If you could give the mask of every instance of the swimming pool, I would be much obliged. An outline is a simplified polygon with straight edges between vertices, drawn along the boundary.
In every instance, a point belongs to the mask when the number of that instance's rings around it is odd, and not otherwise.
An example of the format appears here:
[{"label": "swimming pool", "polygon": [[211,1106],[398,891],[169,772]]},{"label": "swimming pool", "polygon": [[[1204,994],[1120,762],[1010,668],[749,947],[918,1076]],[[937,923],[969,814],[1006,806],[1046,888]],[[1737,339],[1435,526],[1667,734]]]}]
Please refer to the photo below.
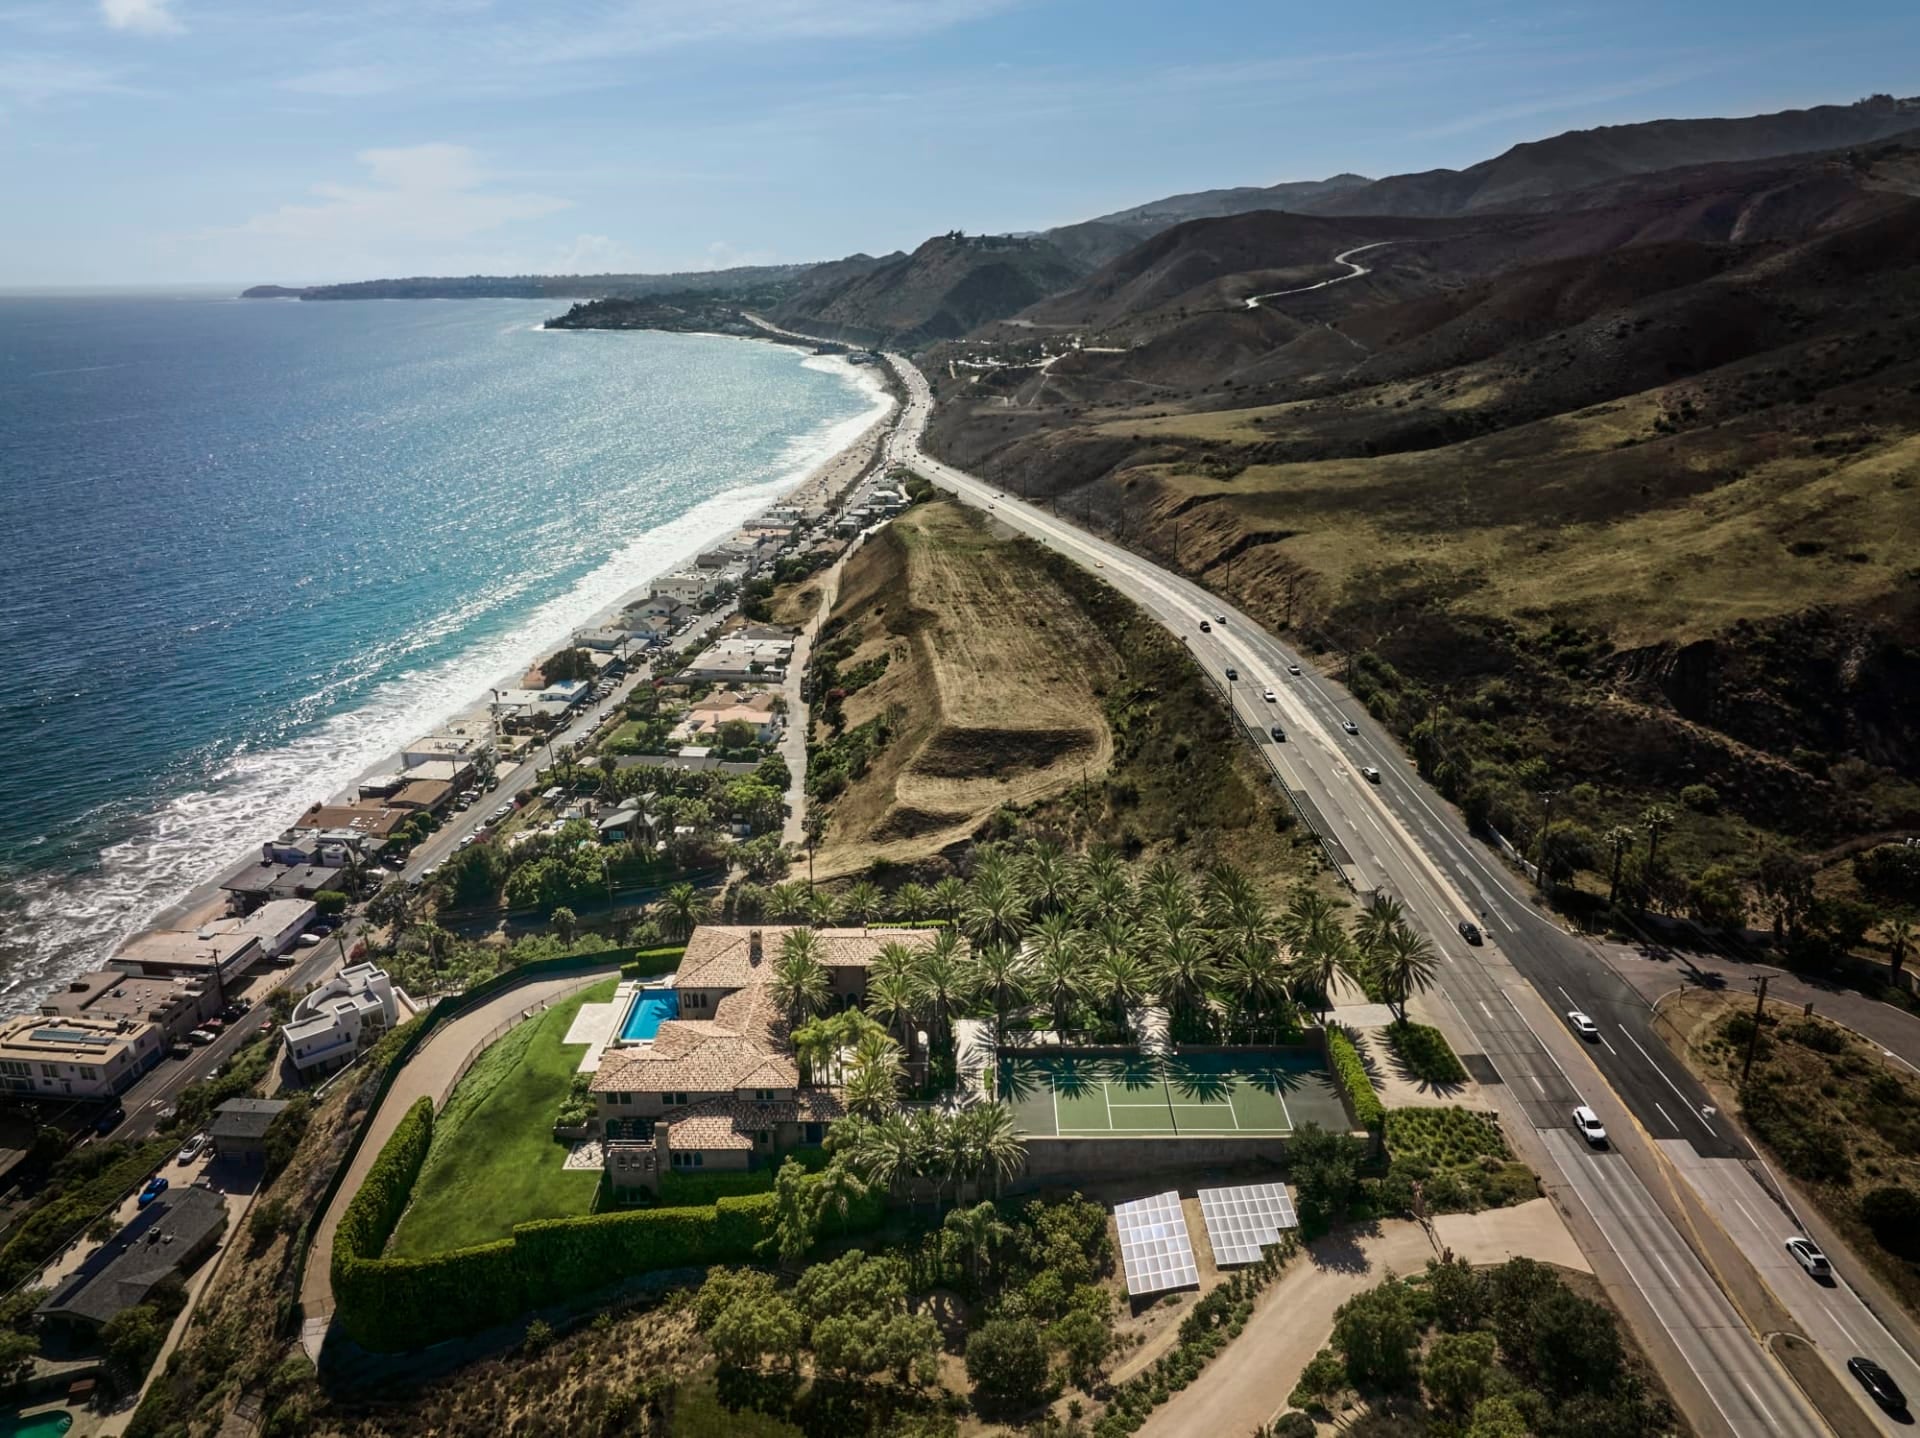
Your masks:
[{"label": "swimming pool", "polygon": [[71,1427],[73,1419],[70,1413],[55,1410],[42,1412],[26,1417],[0,1418],[0,1434],[7,1438],[52,1438],[65,1433]]},{"label": "swimming pool", "polygon": [[620,1040],[625,1043],[652,1042],[662,1022],[677,1017],[679,1008],[677,991],[669,988],[648,988],[637,993],[627,1011],[620,1030]]}]

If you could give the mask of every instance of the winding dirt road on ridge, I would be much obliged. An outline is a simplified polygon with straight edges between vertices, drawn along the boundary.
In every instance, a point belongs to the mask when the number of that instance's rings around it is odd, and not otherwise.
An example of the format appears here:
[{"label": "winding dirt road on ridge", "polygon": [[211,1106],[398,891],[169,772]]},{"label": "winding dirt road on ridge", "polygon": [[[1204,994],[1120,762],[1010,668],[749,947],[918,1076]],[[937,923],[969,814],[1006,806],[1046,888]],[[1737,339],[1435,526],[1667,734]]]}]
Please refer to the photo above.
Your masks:
[{"label": "winding dirt road on ridge", "polygon": [[1374,249],[1390,245],[1394,241],[1378,241],[1350,249],[1335,256],[1332,263],[1347,265],[1350,272],[1308,285],[1249,297],[1245,303],[1247,310],[1256,309],[1265,300],[1314,291],[1361,277],[1371,272],[1370,268],[1352,261],[1349,257]]}]

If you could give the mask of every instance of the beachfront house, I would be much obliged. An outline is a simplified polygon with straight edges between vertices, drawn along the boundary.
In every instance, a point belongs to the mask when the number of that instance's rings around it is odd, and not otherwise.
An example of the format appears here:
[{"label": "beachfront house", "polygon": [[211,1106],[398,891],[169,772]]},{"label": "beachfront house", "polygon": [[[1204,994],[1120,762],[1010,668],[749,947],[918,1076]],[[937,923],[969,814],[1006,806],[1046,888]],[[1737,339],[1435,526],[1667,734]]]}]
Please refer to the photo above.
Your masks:
[{"label": "beachfront house", "polygon": [[0,1091],[10,1096],[61,1099],[106,1099],[123,1093],[142,1075],[158,1063],[166,1050],[159,1026],[142,1020],[107,1017],[26,1015],[0,1023]]},{"label": "beachfront house", "polygon": [[794,648],[792,637],[752,639],[731,635],[718,641],[698,656],[676,677],[682,682],[737,683],[753,681],[777,681],[783,679]]},{"label": "beachfront house", "polygon": [[[825,1082],[804,1082],[788,1040],[787,1018],[773,1001],[771,978],[787,927],[703,925],[694,930],[677,973],[657,987],[623,987],[613,1018],[613,1032],[591,1083],[606,1172],[614,1190],[656,1192],[660,1173],[741,1170],[770,1162],[796,1146],[820,1143],[828,1124],[845,1111],[839,1093]],[[818,932],[835,1008],[853,1007],[864,1000],[868,970],[888,942],[920,947],[933,941],[929,930],[875,928]]]},{"label": "beachfront house", "polygon": [[650,586],[651,597],[669,599],[686,606],[697,606],[711,595],[718,581],[716,574],[695,568],[676,572],[656,578]]},{"label": "beachfront house", "polygon": [[203,976],[152,977],[103,968],[73,978],[43,999],[39,1012],[48,1017],[87,1018],[114,1023],[151,1023],[159,1030],[162,1046],[179,1042],[206,1019],[217,1015],[220,1005],[215,989]]}]

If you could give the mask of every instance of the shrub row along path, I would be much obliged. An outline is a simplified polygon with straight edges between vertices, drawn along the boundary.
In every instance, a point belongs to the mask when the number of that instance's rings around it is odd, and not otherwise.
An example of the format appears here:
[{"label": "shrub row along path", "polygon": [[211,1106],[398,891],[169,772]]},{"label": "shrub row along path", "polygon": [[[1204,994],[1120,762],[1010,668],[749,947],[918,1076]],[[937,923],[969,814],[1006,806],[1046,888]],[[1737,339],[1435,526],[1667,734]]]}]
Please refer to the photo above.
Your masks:
[{"label": "shrub row along path", "polygon": [[513,1017],[529,1014],[619,971],[616,964],[607,967],[538,980],[509,989],[437,1029],[400,1070],[378,1110],[370,1118],[368,1131],[335,1197],[315,1227],[300,1297],[303,1315],[302,1344],[309,1357],[317,1363],[335,1305],[331,1285],[331,1254],[340,1218],[402,1116],[420,1097],[429,1097],[439,1109],[472,1058]]},{"label": "shrub row along path", "polygon": [[1191,1434],[1246,1434],[1273,1419],[1282,1409],[1303,1368],[1331,1335],[1336,1309],[1350,1298],[1383,1282],[1390,1272],[1405,1275],[1421,1272],[1440,1247],[1479,1266],[1524,1256],[1584,1272],[1591,1269],[1549,1199],[1537,1199],[1514,1208],[1436,1217],[1432,1240],[1418,1222],[1395,1220],[1328,1235],[1307,1246],[1261,1297],[1242,1334],[1191,1383],[1153,1413],[1140,1431],[1140,1438],[1177,1438]]}]

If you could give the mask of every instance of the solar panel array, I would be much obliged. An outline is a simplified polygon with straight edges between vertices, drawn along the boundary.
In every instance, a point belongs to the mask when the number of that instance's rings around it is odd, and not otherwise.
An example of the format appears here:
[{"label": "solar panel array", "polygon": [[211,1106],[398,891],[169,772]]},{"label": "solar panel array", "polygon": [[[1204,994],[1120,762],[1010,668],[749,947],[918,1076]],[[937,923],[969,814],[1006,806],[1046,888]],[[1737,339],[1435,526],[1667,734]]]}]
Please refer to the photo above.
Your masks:
[{"label": "solar panel array", "polygon": [[1260,1260],[1263,1247],[1279,1240],[1281,1230],[1298,1227],[1298,1220],[1285,1184],[1273,1183],[1240,1187],[1198,1191],[1198,1198],[1215,1262],[1219,1265],[1250,1263]]},{"label": "solar panel array", "polygon": [[1114,1211],[1129,1296],[1138,1296],[1199,1284],[1198,1269],[1178,1191],[1171,1191],[1115,1206]]}]

